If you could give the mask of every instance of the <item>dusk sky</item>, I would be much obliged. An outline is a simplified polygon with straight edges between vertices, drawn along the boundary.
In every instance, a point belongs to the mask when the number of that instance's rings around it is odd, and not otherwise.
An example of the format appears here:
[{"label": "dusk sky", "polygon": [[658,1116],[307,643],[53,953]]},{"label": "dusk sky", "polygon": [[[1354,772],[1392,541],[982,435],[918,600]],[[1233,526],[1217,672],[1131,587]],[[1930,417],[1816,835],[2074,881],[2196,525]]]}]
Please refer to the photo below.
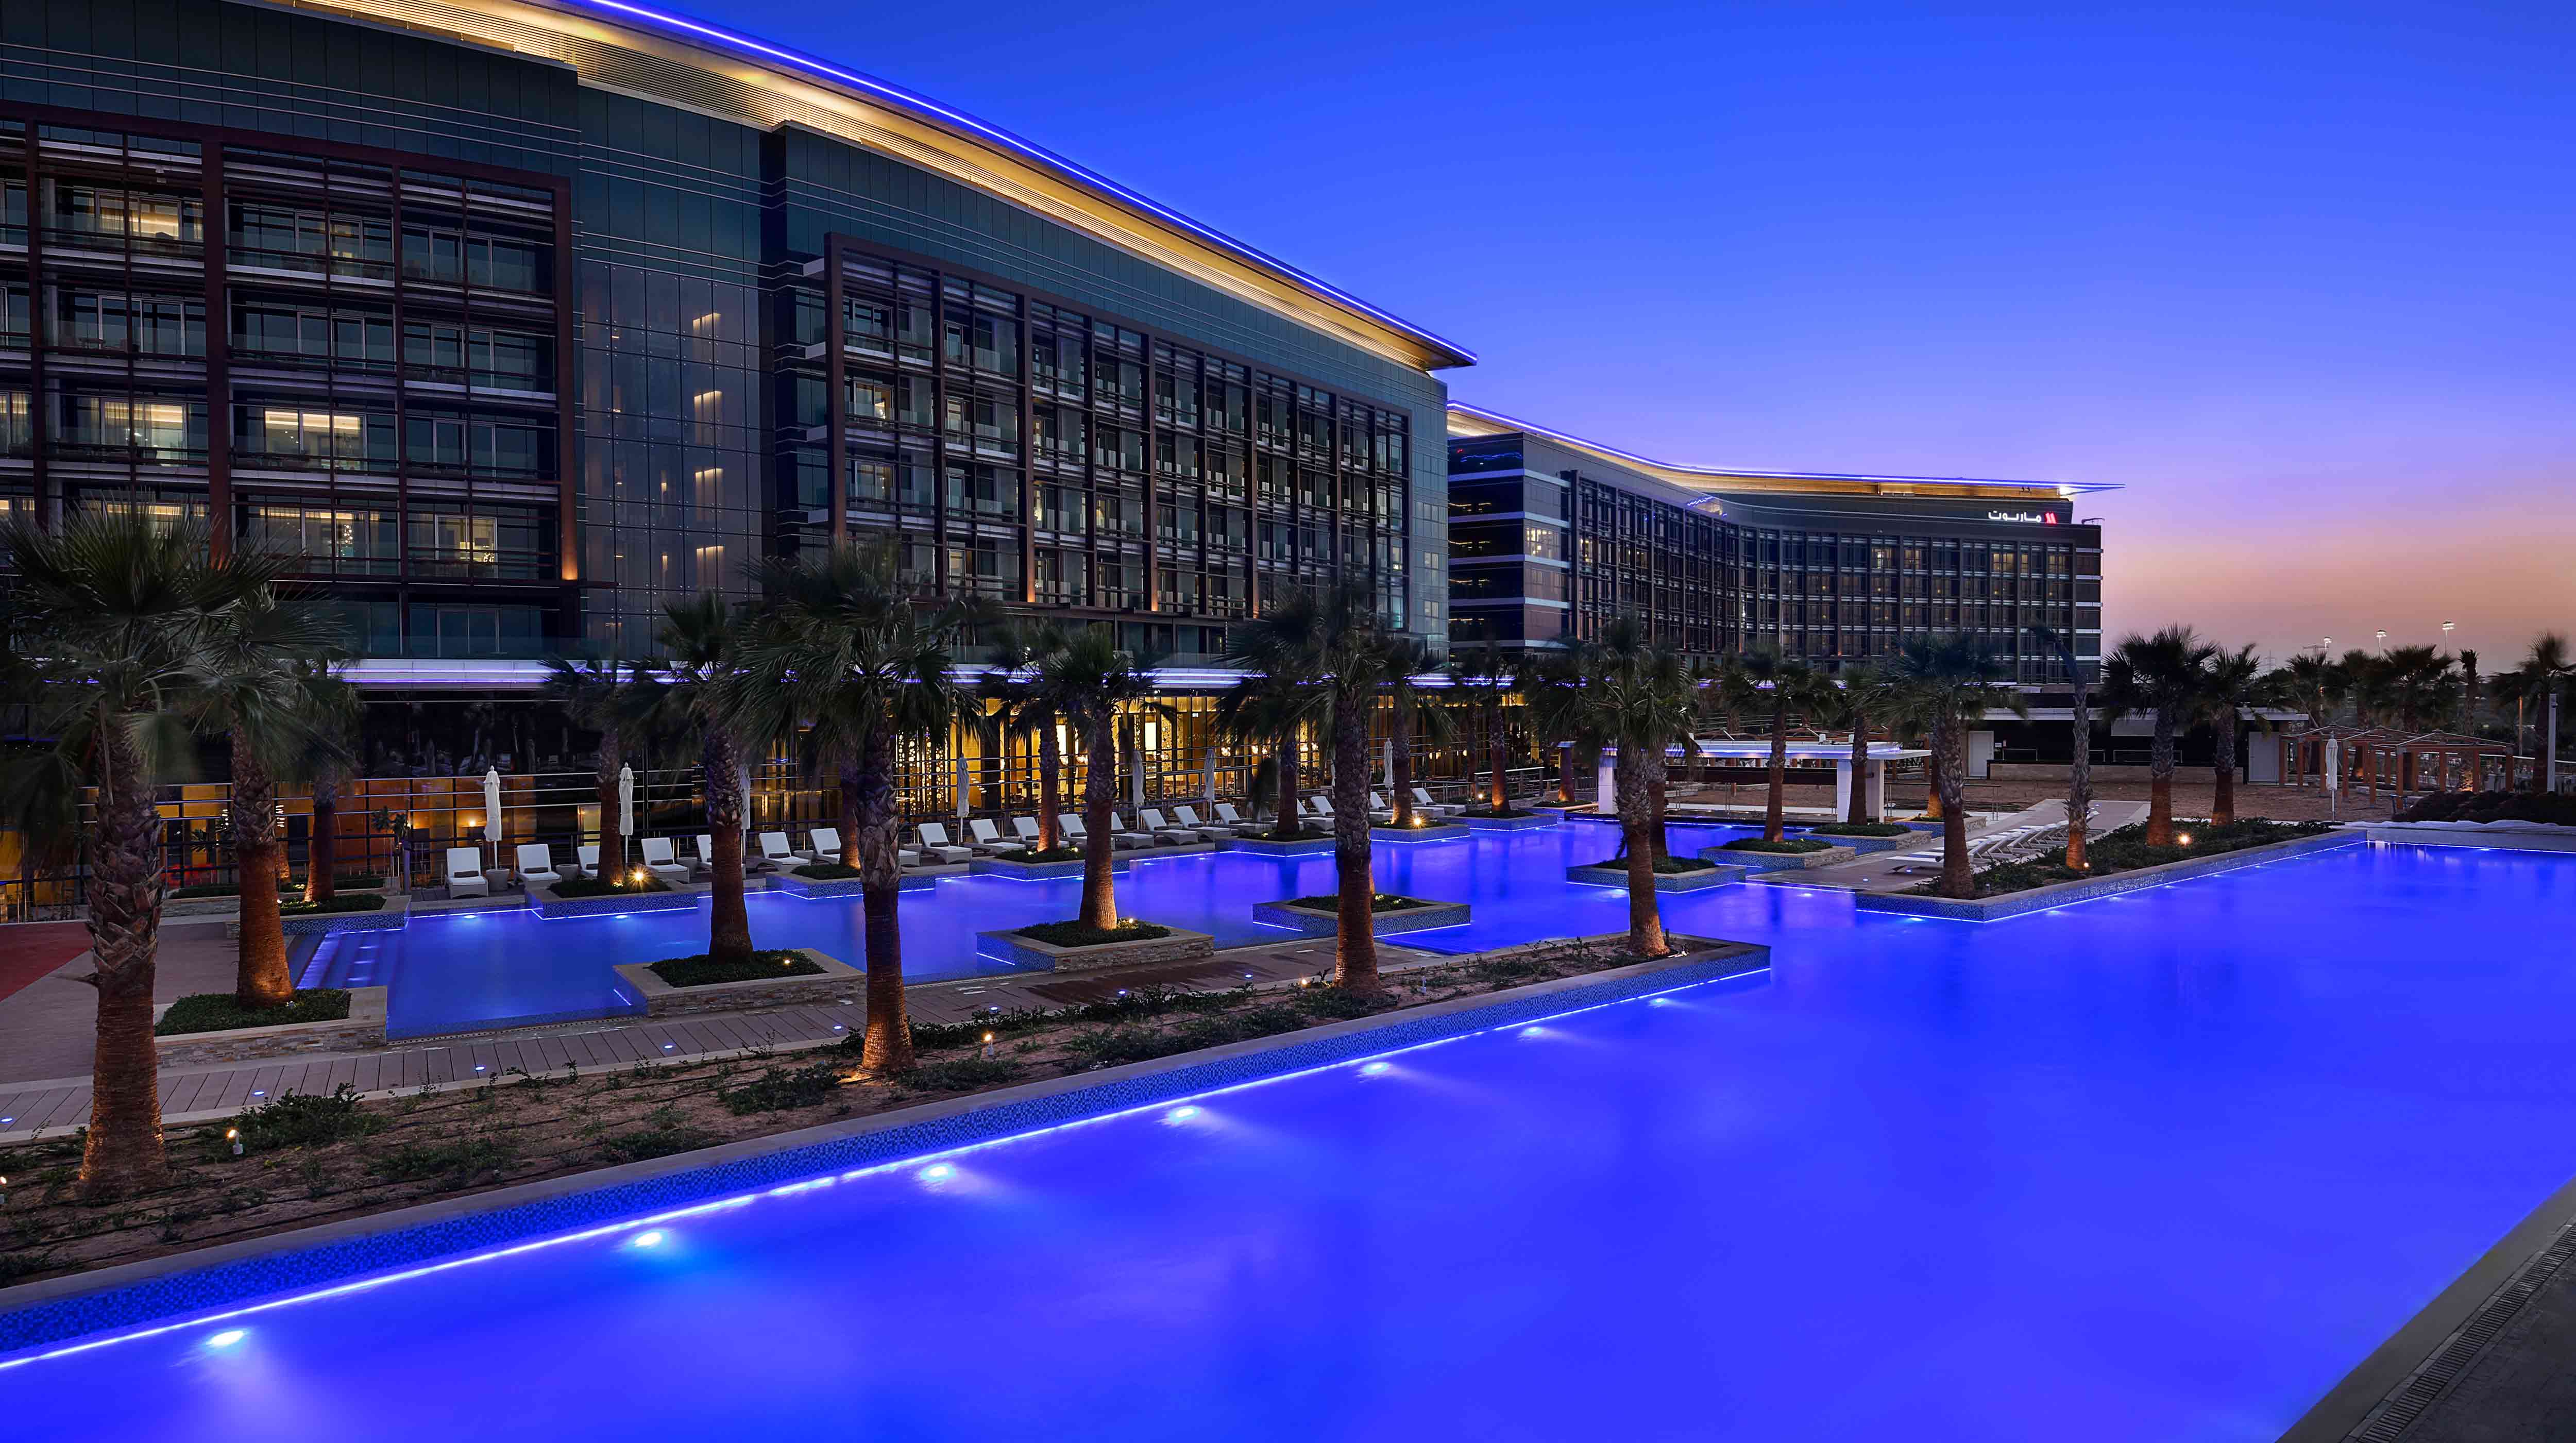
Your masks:
[{"label": "dusk sky", "polygon": [[2080,504],[2106,519],[2111,631],[2181,620],[2278,655],[2331,635],[2338,646],[2438,640],[2444,619],[2495,668],[2541,627],[2576,628],[2576,445],[2570,425],[2576,378],[2575,6],[2449,4],[2231,7],[1346,5],[965,5],[887,12],[775,0],[704,0],[698,13],[899,83],[1003,125],[1480,352],[1480,366],[1446,373],[1453,396],[1665,459],[1770,468],[2087,480],[2128,487]]}]

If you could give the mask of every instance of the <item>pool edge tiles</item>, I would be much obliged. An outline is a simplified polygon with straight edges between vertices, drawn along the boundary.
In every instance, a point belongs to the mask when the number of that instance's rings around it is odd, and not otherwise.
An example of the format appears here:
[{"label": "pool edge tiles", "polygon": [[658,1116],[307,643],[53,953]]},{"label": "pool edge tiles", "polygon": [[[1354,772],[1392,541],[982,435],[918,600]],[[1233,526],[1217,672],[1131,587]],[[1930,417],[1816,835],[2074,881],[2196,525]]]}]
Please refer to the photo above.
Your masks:
[{"label": "pool edge tiles", "polygon": [[1025,1085],[663,1159],[597,1170],[286,1234],[0,1291],[0,1371],[206,1319],[208,1312],[266,1310],[311,1296],[396,1281],[407,1271],[464,1265],[685,1211],[749,1201],[761,1191],[1011,1139],[1199,1095],[1291,1077],[1355,1060],[1768,970],[1771,949],[1757,944],[1710,942],[1683,956],[1315,1028],[1192,1054]]}]

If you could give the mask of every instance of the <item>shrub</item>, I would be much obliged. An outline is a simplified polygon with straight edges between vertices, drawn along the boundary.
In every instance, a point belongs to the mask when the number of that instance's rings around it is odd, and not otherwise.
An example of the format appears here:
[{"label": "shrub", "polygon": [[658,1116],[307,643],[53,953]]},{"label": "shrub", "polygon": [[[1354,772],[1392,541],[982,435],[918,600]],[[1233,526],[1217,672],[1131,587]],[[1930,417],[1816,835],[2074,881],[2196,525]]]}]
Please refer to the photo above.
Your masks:
[{"label": "shrub", "polygon": [[519,1143],[506,1137],[486,1134],[435,1144],[421,1144],[395,1148],[367,1163],[367,1171],[389,1182],[409,1182],[435,1179],[450,1187],[463,1187],[486,1175],[495,1176],[519,1160]]},{"label": "shrub", "polygon": [[1078,847],[1060,845],[1056,848],[1045,850],[1034,849],[1000,858],[1005,861],[1032,864],[1052,863],[1083,860],[1085,853]]},{"label": "shrub", "polygon": [[[2246,818],[2223,828],[2196,822],[2178,822],[2177,831],[2192,838],[2189,845],[2148,846],[2143,823],[2123,827],[2087,842],[2087,871],[2077,872],[2064,867],[2062,853],[2024,861],[2005,863],[1976,873],[1977,897],[1993,897],[2055,883],[2113,874],[2236,851],[2331,831],[2330,824],[2319,822],[2291,823]],[[1937,881],[1907,889],[1916,894],[1937,895]]]},{"label": "shrub", "polygon": [[242,1007],[234,993],[194,994],[180,998],[169,1007],[154,1028],[158,1037],[297,1023],[345,1020],[349,1016],[350,992],[339,989],[310,989],[297,992],[289,1002],[273,1008],[255,1009]]},{"label": "shrub", "polygon": [[650,970],[665,983],[675,987],[690,987],[824,973],[825,968],[793,949],[756,950],[749,963],[717,963],[706,954],[663,959],[648,965]]},{"label": "shrub", "polygon": [[[1717,864],[1701,858],[1665,855],[1654,860],[1653,871],[1660,875],[1677,875],[1712,869]],[[1624,859],[1617,862],[1600,864],[1606,866],[1625,866]]]},{"label": "shrub", "polygon": [[966,1058],[922,1065],[897,1079],[898,1085],[909,1091],[932,1092],[973,1091],[1002,1085],[1018,1080],[1024,1070],[1022,1063],[1006,1059]]},{"label": "shrub", "polygon": [[1722,844],[1722,849],[1770,854],[1806,854],[1828,850],[1832,843],[1805,837],[1793,837],[1775,841],[1757,837],[1736,839]]},{"label": "shrub", "polygon": [[818,862],[797,867],[792,870],[802,878],[820,881],[857,879],[862,875],[858,869],[836,862]]},{"label": "shrub", "polygon": [[[1023,1007],[1004,1013],[992,1013],[982,1018],[956,1023],[911,1023],[910,1028],[912,1040],[917,1049],[934,1050],[979,1044],[986,1033],[998,1038],[1027,1034],[1059,1020],[1060,1013],[1053,1009]],[[862,1038],[852,1034],[837,1045],[839,1049],[854,1055],[859,1051]]]},{"label": "shrub", "polygon": [[820,1063],[791,1069],[769,1069],[759,1077],[737,1087],[718,1090],[718,1101],[736,1116],[811,1107],[835,1097],[842,1083],[837,1069]]},{"label": "shrub", "polygon": [[356,892],[339,895],[320,903],[302,901],[282,902],[279,909],[282,916],[311,915],[380,911],[386,906],[386,900],[381,894]]},{"label": "shrub", "polygon": [[230,1130],[236,1131],[246,1148],[256,1151],[292,1146],[321,1146],[381,1131],[386,1120],[362,1110],[353,1086],[344,1083],[330,1095],[301,1094],[290,1090],[265,1105],[245,1108],[231,1120]]},{"label": "shrub", "polygon": [[2481,792],[2440,792],[2428,795],[2395,816],[2399,822],[2461,821],[2466,822],[2510,821],[2576,826],[2576,796],[2516,791],[2485,791]]},{"label": "shrub", "polygon": [[1884,838],[1910,835],[1913,829],[1894,823],[1845,823],[1814,824],[1806,828],[1808,835]]},{"label": "shrub", "polygon": [[1170,928],[1134,921],[1125,922],[1112,931],[1088,927],[1076,920],[1032,925],[1017,929],[1016,934],[1061,947],[1089,946],[1109,943],[1153,940],[1170,935]]},{"label": "shrub", "polygon": [[1501,809],[1479,808],[1468,810],[1458,815],[1462,818],[1497,820],[1508,820],[1525,818],[1537,815],[1534,810],[1517,807],[1506,807]]},{"label": "shrub", "polygon": [[579,879],[568,878],[552,885],[556,897],[567,899],[669,892],[669,885],[647,873],[642,882],[620,879],[583,878]]},{"label": "shrub", "polygon": [[679,1124],[665,1123],[606,1137],[600,1143],[602,1152],[611,1162],[631,1162],[666,1156],[707,1146],[718,1140],[714,1135],[701,1129]]},{"label": "shrub", "polygon": [[[1372,913],[1382,913],[1400,911],[1435,905],[1425,900],[1385,893],[1374,893],[1372,899]],[[1293,907],[1337,913],[1340,904],[1338,892],[1295,898],[1284,904]]]}]

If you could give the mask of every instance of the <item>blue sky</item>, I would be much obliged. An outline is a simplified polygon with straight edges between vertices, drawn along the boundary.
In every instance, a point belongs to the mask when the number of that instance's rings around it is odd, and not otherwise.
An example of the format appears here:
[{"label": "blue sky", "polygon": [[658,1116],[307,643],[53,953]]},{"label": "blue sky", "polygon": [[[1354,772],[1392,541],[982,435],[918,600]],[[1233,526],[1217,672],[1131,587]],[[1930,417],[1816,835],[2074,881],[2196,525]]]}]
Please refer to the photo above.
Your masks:
[{"label": "blue sky", "polygon": [[1483,363],[1447,376],[1455,396],[1669,459],[1765,467],[2101,480],[2130,488],[2086,507],[2110,523],[2112,628],[2182,621],[2277,652],[2316,641],[2437,640],[2442,619],[2495,661],[2542,626],[2576,627],[2576,406],[2576,185],[2576,7],[2479,5],[2193,7],[1468,5],[1262,7],[957,5],[890,11],[737,0],[699,13],[905,85],[999,123],[1471,347]]}]

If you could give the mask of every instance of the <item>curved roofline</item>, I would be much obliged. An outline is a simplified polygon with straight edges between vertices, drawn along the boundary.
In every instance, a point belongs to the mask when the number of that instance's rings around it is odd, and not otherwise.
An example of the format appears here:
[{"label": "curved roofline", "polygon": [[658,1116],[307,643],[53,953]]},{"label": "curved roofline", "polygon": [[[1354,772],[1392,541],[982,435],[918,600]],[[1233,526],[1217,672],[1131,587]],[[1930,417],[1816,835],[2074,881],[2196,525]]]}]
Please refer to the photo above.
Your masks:
[{"label": "curved roofline", "polygon": [[529,0],[540,6],[591,10],[626,18],[698,41],[711,41],[751,56],[788,65],[859,92],[872,101],[890,104],[919,118],[1001,148],[1144,213],[1238,259],[1261,268],[1452,358],[1446,365],[1473,365],[1477,356],[1459,344],[1367,302],[1306,271],[1202,223],[1015,133],[905,88],[805,53],[678,13],[617,0]]},{"label": "curved roofline", "polygon": [[2062,497],[2123,489],[2118,483],[2070,483],[1990,478],[1913,476],[1759,470],[1664,462],[1454,399],[1448,402],[1448,412],[1496,427],[1498,432],[1518,431],[1536,435],[1642,468],[1659,478],[1702,489],[1716,489],[1705,483],[1735,479],[1845,483],[1873,485],[1994,487],[2053,491]]}]

